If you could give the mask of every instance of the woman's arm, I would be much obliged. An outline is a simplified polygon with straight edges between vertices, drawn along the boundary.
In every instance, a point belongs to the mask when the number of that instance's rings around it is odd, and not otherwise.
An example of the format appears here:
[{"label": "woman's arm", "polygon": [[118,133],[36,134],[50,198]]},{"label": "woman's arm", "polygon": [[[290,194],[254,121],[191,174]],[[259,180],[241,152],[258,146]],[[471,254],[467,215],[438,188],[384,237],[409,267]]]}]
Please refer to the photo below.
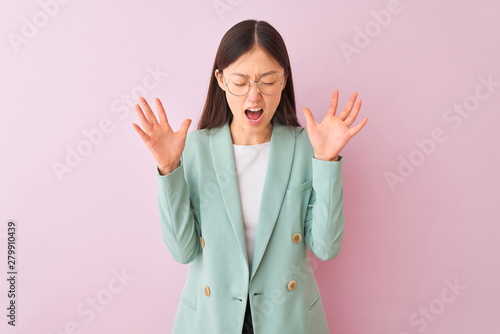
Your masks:
[{"label": "woman's arm", "polygon": [[188,130],[191,120],[186,118],[176,133],[169,125],[166,113],[161,102],[157,97],[155,100],[158,112],[159,122],[145,99],[140,97],[141,106],[135,105],[136,110],[144,130],[132,122],[133,127],[147,146],[157,163],[158,195],[158,203],[160,211],[163,238],[174,259],[181,263],[187,263],[193,260],[201,249],[198,240],[199,231],[198,224],[193,217],[187,184],[184,178],[183,155]]},{"label": "woman's arm", "polygon": [[166,175],[161,175],[157,165],[158,195],[158,201],[163,239],[173,258],[179,263],[186,264],[194,260],[202,249],[200,242],[200,230],[199,223],[193,213],[193,209],[189,195],[189,190],[184,175],[183,158],[181,155],[181,161],[179,167]]},{"label": "woman's arm", "polygon": [[364,127],[368,119],[364,118],[359,124],[351,128],[361,108],[361,99],[356,102],[357,92],[353,93],[346,106],[339,115],[335,116],[338,102],[339,92],[337,88],[333,94],[328,112],[321,123],[316,123],[311,111],[307,108],[303,108],[307,124],[307,131],[314,153],[312,160],[313,188],[306,216],[304,233],[308,247],[322,260],[329,260],[339,254],[343,235],[344,218],[343,203],[343,176],[342,169],[343,157],[338,155],[348,141]]},{"label": "woman's arm", "polygon": [[343,173],[342,169],[343,157],[339,155],[338,157],[339,161],[326,161],[312,158],[312,168],[313,190],[309,201],[304,229],[304,238],[307,246],[318,258],[324,261],[331,260],[339,254],[343,237],[344,225],[345,217],[343,207]]}]

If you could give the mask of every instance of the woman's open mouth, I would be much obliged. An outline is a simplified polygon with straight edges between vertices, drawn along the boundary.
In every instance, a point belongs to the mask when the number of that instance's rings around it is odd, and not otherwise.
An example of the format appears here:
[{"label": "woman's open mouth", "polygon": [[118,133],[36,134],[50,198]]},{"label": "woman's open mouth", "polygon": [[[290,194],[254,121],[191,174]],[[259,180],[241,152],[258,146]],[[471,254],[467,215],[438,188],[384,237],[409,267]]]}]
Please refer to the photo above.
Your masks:
[{"label": "woman's open mouth", "polygon": [[249,123],[253,125],[259,124],[263,117],[263,109],[251,108],[250,109],[246,109],[245,112],[246,117]]}]

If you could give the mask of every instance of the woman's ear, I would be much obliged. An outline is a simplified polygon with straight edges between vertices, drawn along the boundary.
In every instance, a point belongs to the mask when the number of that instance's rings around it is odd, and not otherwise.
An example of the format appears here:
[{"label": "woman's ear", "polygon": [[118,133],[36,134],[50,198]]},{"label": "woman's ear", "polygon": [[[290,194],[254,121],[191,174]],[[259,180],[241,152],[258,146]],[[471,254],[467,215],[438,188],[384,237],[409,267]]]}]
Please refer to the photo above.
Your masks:
[{"label": "woman's ear", "polygon": [[221,89],[225,91],[225,86],[223,81],[223,77],[221,71],[218,69],[216,69],[214,74],[217,80],[218,84]]}]

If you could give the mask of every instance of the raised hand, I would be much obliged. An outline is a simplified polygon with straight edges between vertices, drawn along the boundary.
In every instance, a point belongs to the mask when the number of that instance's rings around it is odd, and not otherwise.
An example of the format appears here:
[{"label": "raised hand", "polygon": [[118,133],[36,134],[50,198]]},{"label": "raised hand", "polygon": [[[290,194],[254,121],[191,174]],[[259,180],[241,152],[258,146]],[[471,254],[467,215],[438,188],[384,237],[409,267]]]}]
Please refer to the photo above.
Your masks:
[{"label": "raised hand", "polygon": [[[335,116],[338,100],[339,92],[337,88],[333,94],[329,109],[323,121],[319,124],[315,122],[311,111],[307,108],[302,108],[306,119],[308,135],[314,150],[314,157],[321,160],[338,161],[338,156],[340,152],[350,139],[360,131],[366,123],[368,119],[364,118],[359,124],[350,129],[358,114],[361,106],[361,99],[359,99],[355,106],[355,101],[357,96],[357,92],[353,93],[344,110],[337,116]],[[354,105],[353,113],[351,112]]]},{"label": "raised hand", "polygon": [[180,164],[180,159],[185,146],[185,142],[188,130],[192,120],[186,118],[177,132],[174,132],[170,126],[164,109],[159,98],[155,98],[156,105],[160,121],[159,124],[153,112],[145,99],[141,95],[140,100],[141,104],[147,114],[145,116],[140,106],[136,103],[135,107],[137,114],[145,131],[144,131],[136,124],[132,122],[132,125],[149,149],[157,163],[161,175],[165,175],[176,169]]}]

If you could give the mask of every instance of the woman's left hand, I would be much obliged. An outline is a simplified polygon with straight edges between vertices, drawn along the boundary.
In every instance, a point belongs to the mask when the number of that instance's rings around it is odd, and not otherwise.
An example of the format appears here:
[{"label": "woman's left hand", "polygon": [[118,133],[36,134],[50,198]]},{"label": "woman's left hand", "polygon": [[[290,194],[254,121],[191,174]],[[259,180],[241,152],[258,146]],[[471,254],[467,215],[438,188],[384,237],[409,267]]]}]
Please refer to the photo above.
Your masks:
[{"label": "woman's left hand", "polygon": [[358,100],[356,104],[357,92],[353,93],[344,110],[337,116],[335,116],[338,100],[339,92],[337,88],[333,94],[329,109],[323,121],[319,124],[315,122],[311,111],[307,108],[302,108],[306,119],[308,135],[312,146],[314,150],[314,158],[319,160],[338,161],[338,156],[340,152],[350,139],[360,131],[366,123],[368,119],[364,118],[359,124],[352,128],[349,128],[355,120],[359,112],[361,105],[361,99]]}]

